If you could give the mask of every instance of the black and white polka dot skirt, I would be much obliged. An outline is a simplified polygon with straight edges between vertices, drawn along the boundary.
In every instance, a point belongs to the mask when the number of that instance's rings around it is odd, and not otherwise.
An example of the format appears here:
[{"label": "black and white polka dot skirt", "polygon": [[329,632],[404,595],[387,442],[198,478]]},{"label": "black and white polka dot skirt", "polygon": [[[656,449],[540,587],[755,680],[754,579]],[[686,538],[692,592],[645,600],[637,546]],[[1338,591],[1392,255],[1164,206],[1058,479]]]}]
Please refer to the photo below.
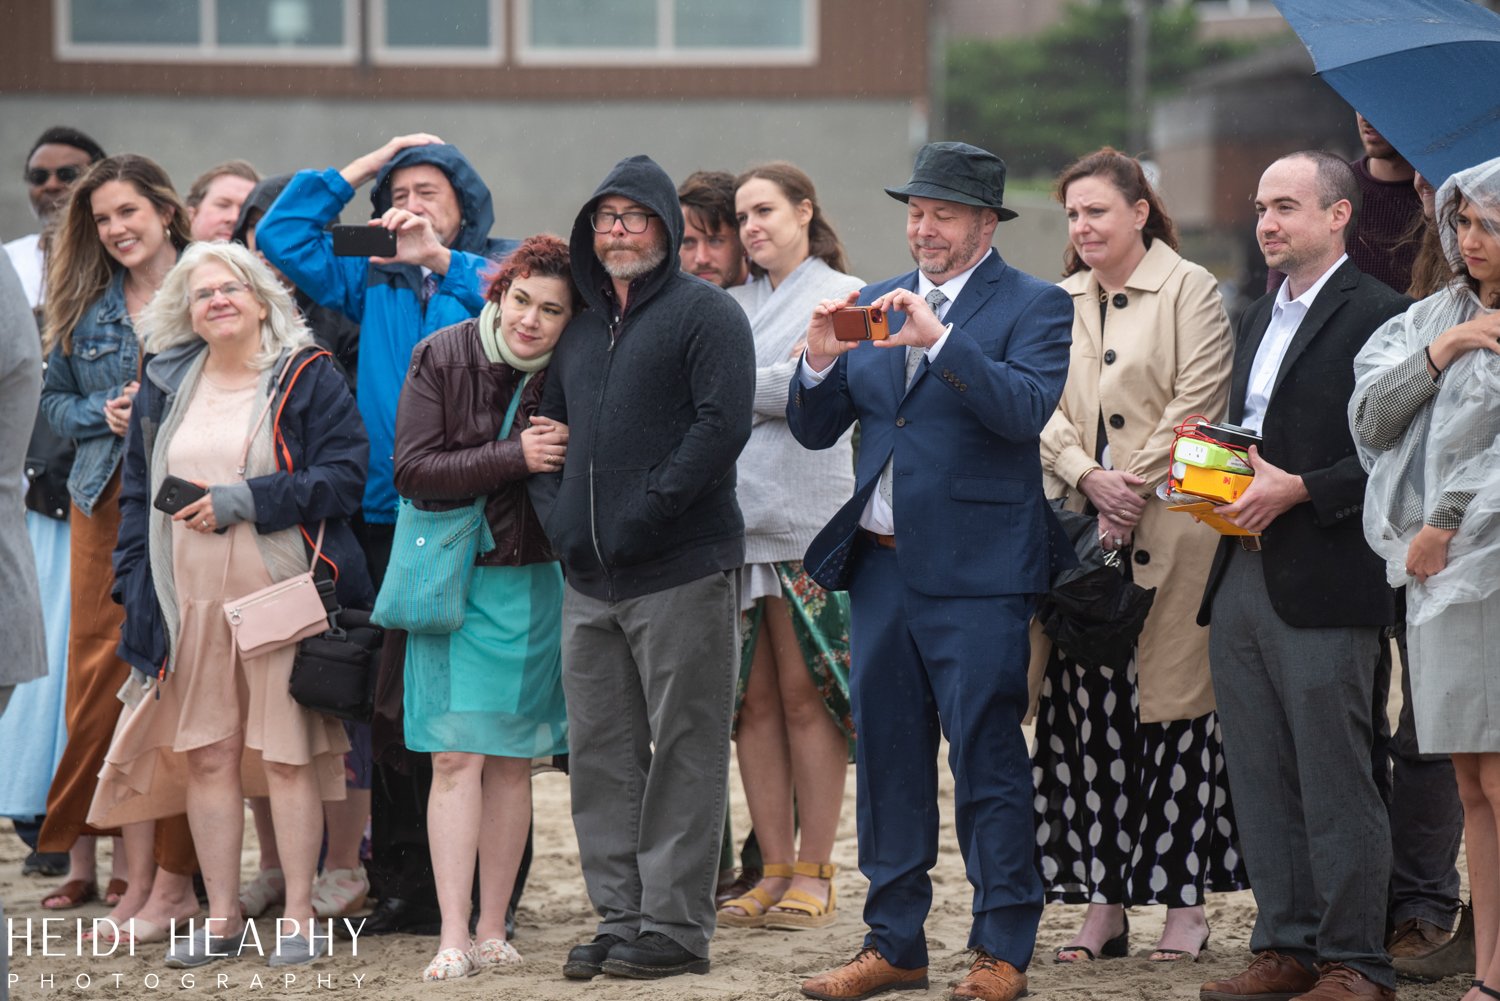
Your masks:
[{"label": "black and white polka dot skirt", "polygon": [[1032,757],[1039,861],[1049,902],[1184,906],[1202,905],[1206,892],[1229,892],[1249,886],[1239,854],[1217,713],[1162,723],[1140,723],[1134,661],[1124,671],[1081,667],[1054,651],[1041,692]]}]

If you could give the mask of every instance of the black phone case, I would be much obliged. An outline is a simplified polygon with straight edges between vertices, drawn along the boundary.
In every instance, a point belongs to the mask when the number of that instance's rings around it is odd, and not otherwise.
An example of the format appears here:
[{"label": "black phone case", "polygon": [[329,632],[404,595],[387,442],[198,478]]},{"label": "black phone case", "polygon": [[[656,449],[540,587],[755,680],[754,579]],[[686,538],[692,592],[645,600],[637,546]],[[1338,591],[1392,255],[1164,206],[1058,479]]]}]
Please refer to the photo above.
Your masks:
[{"label": "black phone case", "polygon": [[164,480],[153,503],[154,507],[169,514],[175,514],[208,493],[207,489],[189,481],[169,475]]},{"label": "black phone case", "polygon": [[380,226],[358,225],[337,225],[331,228],[334,254],[338,256],[379,257],[389,257],[396,253],[397,237],[395,232]]}]

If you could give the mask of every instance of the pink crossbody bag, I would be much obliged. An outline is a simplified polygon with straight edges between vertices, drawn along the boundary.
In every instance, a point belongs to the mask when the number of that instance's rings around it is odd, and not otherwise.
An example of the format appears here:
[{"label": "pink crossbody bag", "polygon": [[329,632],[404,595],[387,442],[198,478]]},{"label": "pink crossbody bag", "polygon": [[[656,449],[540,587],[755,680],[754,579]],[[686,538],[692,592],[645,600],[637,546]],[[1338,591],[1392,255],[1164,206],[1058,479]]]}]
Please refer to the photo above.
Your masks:
[{"label": "pink crossbody bag", "polygon": [[[324,632],[329,628],[328,613],[314,578],[324,535],[325,523],[320,522],[309,570],[225,603],[223,609],[241,656],[246,659],[258,657]],[[248,435],[236,471],[243,479],[251,446],[277,397],[290,392],[289,384],[282,393],[273,392]],[[279,389],[296,356],[288,360],[277,379]]]}]

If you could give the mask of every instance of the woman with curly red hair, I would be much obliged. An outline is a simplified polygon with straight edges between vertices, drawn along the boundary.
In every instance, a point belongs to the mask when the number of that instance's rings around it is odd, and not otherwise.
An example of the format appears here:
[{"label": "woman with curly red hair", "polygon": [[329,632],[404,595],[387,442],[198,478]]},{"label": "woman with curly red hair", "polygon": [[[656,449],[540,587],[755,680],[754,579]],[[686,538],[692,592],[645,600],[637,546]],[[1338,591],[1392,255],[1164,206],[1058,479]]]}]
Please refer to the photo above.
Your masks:
[{"label": "woman with curly red hair", "polygon": [[[567,444],[567,427],[533,416],[539,405],[553,348],[581,301],[572,281],[567,243],[550,235],[531,236],[499,266],[480,316],[440,331],[416,345],[398,407],[394,461],[396,490],[422,510],[449,510],[473,504],[480,496],[495,547],[477,557],[461,627],[453,633],[407,635],[404,706],[405,738],[409,750],[433,754],[434,779],[428,805],[430,847],[441,917],[440,949],[423,974],[428,981],[465,977],[485,965],[518,963],[521,958],[506,939],[504,918],[529,828],[531,758],[566,752],[566,714],[560,675],[561,570],[527,497],[525,482],[530,474],[560,469]],[[479,917],[473,940],[469,929],[472,881],[477,856],[480,870]]]}]

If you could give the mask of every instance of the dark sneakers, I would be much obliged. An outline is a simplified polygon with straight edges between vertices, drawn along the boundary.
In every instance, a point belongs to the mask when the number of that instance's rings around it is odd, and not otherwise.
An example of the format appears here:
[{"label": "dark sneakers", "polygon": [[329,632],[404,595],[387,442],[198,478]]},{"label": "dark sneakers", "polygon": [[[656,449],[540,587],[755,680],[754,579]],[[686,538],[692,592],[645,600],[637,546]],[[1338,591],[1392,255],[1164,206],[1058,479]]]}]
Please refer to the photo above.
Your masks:
[{"label": "dark sneakers", "polygon": [[644,933],[633,942],[621,942],[609,950],[601,965],[602,972],[615,976],[637,979],[655,979],[687,973],[706,974],[710,969],[710,960],[694,954],[672,939],[658,932],[651,931]]},{"label": "dark sneakers", "polygon": [[570,979],[589,980],[603,973],[602,965],[612,948],[625,942],[622,937],[611,934],[600,934],[591,942],[578,945],[570,950],[563,968],[564,976]]}]

